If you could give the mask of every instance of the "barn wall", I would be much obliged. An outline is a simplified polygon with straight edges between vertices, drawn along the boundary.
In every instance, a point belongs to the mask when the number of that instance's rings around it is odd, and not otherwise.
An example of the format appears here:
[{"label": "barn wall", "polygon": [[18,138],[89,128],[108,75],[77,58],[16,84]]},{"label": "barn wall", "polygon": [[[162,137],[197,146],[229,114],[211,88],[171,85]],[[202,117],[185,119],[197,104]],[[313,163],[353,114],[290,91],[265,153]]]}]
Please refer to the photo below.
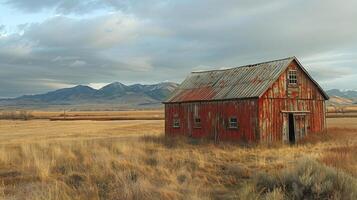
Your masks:
[{"label": "barn wall", "polygon": [[259,109],[259,116],[260,122],[259,122],[261,141],[267,142],[272,141],[280,141],[282,140],[284,124],[284,114],[280,111],[311,111],[308,113],[306,113],[307,125],[307,133],[319,132],[323,131],[325,127],[325,102],[320,100],[310,100],[288,99],[273,99],[265,98],[259,100],[259,107],[263,109]]},{"label": "barn wall", "polygon": [[[310,111],[306,113],[307,125],[307,132],[320,132],[324,130],[325,126],[325,104],[324,99],[317,87],[315,85],[302,70],[294,60],[287,69],[269,89],[262,96],[259,100],[259,115],[260,139],[265,142],[274,141],[279,141],[283,139],[283,129],[286,122],[284,118],[285,117],[282,111]],[[297,78],[298,84],[295,86],[288,86],[288,70],[297,70]],[[296,125],[300,127],[300,124]]]},{"label": "barn wall", "polygon": [[[252,99],[248,100],[223,101],[207,102],[183,103],[165,104],[165,133],[168,135],[182,135],[191,136],[195,138],[200,137],[208,137],[213,139],[217,137],[218,140],[226,140],[231,139],[253,141],[258,137],[258,106],[257,108],[258,100],[256,99]],[[230,129],[228,126],[228,119],[233,116],[237,116],[239,129]],[[201,120],[201,128],[194,128],[194,115],[200,116]],[[173,128],[173,120],[176,116],[180,119],[180,128]]]}]

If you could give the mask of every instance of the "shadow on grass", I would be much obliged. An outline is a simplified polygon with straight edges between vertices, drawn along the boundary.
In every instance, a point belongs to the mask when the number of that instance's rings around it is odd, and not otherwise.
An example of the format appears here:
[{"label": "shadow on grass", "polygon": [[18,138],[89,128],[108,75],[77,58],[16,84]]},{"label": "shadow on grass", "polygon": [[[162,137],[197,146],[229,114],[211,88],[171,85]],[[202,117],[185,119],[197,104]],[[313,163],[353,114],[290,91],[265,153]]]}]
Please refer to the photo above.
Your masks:
[{"label": "shadow on grass", "polygon": [[[217,142],[209,138],[196,138],[181,136],[167,136],[163,135],[157,136],[146,135],[140,137],[139,140],[145,143],[153,143],[157,144],[162,145],[167,148],[175,148],[196,147],[214,147],[223,149],[230,148],[240,147],[241,148],[253,148],[258,146],[258,144],[244,141],[231,141],[225,140]],[[274,145],[277,146],[279,145]]]}]

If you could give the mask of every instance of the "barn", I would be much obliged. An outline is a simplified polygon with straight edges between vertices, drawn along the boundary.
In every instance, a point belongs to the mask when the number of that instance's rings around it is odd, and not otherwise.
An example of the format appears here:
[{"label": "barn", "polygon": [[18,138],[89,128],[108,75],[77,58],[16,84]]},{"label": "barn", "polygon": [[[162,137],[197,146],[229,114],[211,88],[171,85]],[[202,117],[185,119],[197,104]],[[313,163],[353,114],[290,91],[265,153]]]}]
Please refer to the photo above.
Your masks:
[{"label": "barn", "polygon": [[286,143],[294,143],[308,134],[323,132],[326,126],[326,113],[325,102],[329,97],[295,57],[282,59],[228,69],[193,72],[189,75],[165,102],[165,135],[174,136],[182,135],[195,138],[210,138],[216,141],[225,140],[240,140],[250,142],[273,142],[280,141]]}]

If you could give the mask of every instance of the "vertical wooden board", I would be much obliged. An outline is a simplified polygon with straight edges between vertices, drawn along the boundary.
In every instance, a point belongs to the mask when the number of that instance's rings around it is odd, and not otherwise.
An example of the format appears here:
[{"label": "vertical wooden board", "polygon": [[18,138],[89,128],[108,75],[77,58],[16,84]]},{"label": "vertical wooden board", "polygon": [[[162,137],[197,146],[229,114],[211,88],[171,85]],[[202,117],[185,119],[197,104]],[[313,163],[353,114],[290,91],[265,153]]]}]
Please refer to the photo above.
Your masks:
[{"label": "vertical wooden board", "polygon": [[189,104],[185,104],[186,106],[186,121],[185,119],[186,123],[187,135],[190,136],[192,136],[192,127],[191,112],[192,112],[191,109],[191,104],[187,103]]},{"label": "vertical wooden board", "polygon": [[263,123],[262,128],[262,135],[263,141],[265,141],[266,143],[267,139],[267,133],[268,129],[267,124],[267,115],[268,103],[267,104],[268,99],[264,99],[263,103],[262,114],[263,112],[262,123]]},{"label": "vertical wooden board", "polygon": [[258,108],[257,106],[258,120],[257,118],[258,122],[257,129],[259,131],[257,131],[259,135],[258,138],[259,136],[258,140],[260,141],[263,141],[262,137],[263,131],[262,133],[263,119],[263,113],[262,111],[264,107],[263,106],[263,100],[265,99],[261,98],[259,99],[258,100]]},{"label": "vertical wooden board", "polygon": [[288,135],[288,116],[285,112],[283,115],[283,130],[282,128],[283,141],[284,143],[288,143],[289,140]]},{"label": "vertical wooden board", "polygon": [[282,126],[281,125],[280,123],[279,125],[279,117],[278,119],[279,113],[276,111],[280,108],[278,108],[279,104],[278,106],[279,101],[273,101],[274,109],[273,108],[274,116],[274,120],[272,121],[274,129],[273,131],[274,137],[273,136],[273,141],[277,141],[279,140],[278,133],[278,125]]}]

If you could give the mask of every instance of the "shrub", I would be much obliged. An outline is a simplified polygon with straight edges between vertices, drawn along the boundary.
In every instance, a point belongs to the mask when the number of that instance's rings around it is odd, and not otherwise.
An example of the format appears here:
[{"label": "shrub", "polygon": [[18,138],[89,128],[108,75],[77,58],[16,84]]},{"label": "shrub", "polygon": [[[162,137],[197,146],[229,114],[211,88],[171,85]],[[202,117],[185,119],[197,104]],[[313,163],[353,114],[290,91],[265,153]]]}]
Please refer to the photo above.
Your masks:
[{"label": "shrub", "polygon": [[310,160],[300,160],[293,168],[285,170],[282,173],[274,175],[263,173],[258,174],[254,179],[252,185],[246,184],[239,195],[240,200],[254,196],[259,197],[258,199],[269,199],[273,198],[282,199],[286,198],[291,199],[357,199],[357,179],[333,168],[324,166],[316,161]]}]

